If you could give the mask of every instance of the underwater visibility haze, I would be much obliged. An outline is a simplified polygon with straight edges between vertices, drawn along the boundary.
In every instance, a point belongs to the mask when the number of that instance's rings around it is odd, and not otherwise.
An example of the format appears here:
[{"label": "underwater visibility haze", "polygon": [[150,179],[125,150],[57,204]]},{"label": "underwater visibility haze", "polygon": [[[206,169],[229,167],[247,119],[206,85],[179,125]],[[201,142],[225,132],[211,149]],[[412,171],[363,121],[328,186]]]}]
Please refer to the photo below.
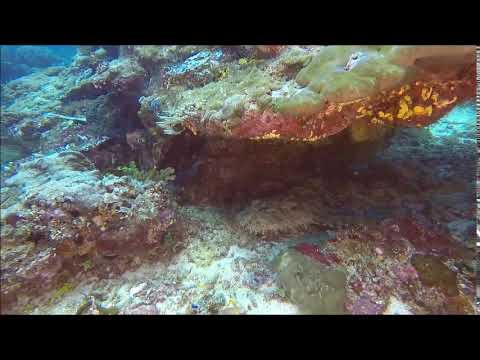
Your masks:
[{"label": "underwater visibility haze", "polygon": [[24,46],[1,46],[1,314],[230,314],[477,314],[476,235],[476,50],[474,46],[308,46],[279,45],[229,46]]}]

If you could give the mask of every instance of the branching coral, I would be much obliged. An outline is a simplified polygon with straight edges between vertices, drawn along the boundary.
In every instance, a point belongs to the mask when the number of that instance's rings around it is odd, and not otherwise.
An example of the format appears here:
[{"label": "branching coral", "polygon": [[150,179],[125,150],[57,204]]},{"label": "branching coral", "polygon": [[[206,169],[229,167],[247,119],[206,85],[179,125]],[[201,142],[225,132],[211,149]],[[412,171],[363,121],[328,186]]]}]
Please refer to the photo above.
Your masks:
[{"label": "branching coral", "polygon": [[176,126],[181,124],[183,120],[181,117],[173,115],[169,115],[164,113],[162,114],[156,114],[157,118],[156,125],[163,130],[163,133],[167,135],[176,135],[182,132],[174,129]]}]

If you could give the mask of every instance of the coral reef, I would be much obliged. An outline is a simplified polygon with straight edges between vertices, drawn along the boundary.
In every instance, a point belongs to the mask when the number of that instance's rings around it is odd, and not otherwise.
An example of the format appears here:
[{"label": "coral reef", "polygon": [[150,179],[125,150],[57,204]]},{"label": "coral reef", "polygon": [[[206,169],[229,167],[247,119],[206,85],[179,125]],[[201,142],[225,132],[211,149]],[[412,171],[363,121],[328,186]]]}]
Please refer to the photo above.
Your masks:
[{"label": "coral reef", "polygon": [[[105,54],[101,60],[97,60],[99,49],[84,62],[80,61],[85,55],[77,54],[72,64],[67,67],[57,66],[44,69],[22,78],[11,81],[2,86],[1,118],[2,138],[7,137],[9,142],[2,141],[2,153],[8,150],[11,154],[8,158],[15,160],[35,153],[56,152],[64,150],[90,150],[137,127],[136,113],[138,109],[137,92],[140,92],[143,84],[143,69],[130,60],[121,61],[116,59],[109,61]],[[18,148],[16,153],[11,152]]]},{"label": "coral reef", "polygon": [[[88,271],[104,258],[123,257],[127,260],[135,255],[161,245],[165,235],[175,221],[175,206],[165,188],[166,181],[171,180],[168,175],[162,175],[162,180],[143,179],[145,183],[128,177],[102,176],[86,156],[77,152],[62,152],[25,163],[18,169],[15,175],[5,180],[2,190],[2,297],[2,306],[6,306],[19,292],[29,291],[41,285],[45,290],[59,279],[62,271],[70,268]],[[12,260],[17,271],[12,273]]]},{"label": "coral reef", "polygon": [[474,48],[469,46],[301,46],[283,45],[226,46],[80,46],[71,63],[55,64],[36,47],[18,51],[41,68],[1,85],[1,313],[114,315],[121,314],[474,314],[475,278],[475,168],[476,164],[474,94],[475,85]]},{"label": "coral reef", "polygon": [[143,86],[145,79],[145,70],[136,62],[132,59],[128,58],[122,59],[115,59],[109,62],[103,61],[95,68],[95,73],[87,78],[82,80],[72,88],[65,94],[65,99],[72,100],[77,100],[83,98],[94,98],[100,95],[108,93],[114,94],[121,93],[128,96],[131,92],[135,93],[139,93]]}]

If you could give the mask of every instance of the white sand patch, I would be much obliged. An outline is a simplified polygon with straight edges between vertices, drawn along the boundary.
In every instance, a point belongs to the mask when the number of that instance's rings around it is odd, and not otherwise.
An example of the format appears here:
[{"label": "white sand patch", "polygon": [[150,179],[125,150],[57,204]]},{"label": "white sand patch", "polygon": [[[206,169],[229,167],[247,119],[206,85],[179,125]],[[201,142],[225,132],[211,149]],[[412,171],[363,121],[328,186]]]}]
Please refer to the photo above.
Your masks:
[{"label": "white sand patch", "polygon": [[389,300],[389,303],[386,310],[385,310],[383,314],[386,315],[411,315],[413,314],[411,310],[407,305],[396,298],[392,296]]}]

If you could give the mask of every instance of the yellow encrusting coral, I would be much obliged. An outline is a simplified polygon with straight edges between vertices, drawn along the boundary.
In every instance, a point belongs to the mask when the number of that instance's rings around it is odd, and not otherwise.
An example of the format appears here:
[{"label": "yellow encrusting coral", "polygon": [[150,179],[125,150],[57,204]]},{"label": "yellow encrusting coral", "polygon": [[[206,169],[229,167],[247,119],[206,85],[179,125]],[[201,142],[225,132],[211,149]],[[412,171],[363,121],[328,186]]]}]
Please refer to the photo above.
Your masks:
[{"label": "yellow encrusting coral", "polygon": [[459,84],[451,81],[447,82],[427,82],[417,81],[413,84],[407,84],[398,89],[394,89],[390,92],[381,92],[375,101],[369,105],[367,99],[362,99],[362,105],[356,109],[356,114],[355,119],[369,118],[371,124],[385,124],[385,120],[392,124],[397,120],[409,122],[419,121],[414,125],[422,127],[433,121],[426,119],[434,116],[435,109],[444,109],[459,100],[457,95],[450,99],[441,99],[439,92],[445,96],[445,90],[449,87],[448,93],[455,92]]},{"label": "yellow encrusting coral", "polygon": [[409,108],[408,103],[404,100],[403,99],[399,101],[399,110],[397,114],[397,118],[400,119],[405,120],[409,118],[413,115],[413,113]]},{"label": "yellow encrusting coral", "polygon": [[271,132],[264,134],[261,136],[259,136],[251,138],[251,140],[265,140],[276,139],[280,139],[280,134],[277,133],[276,130],[272,130]]},{"label": "yellow encrusting coral", "polygon": [[373,114],[374,113],[370,110],[368,110],[363,106],[361,106],[358,110],[357,108],[357,113],[360,113],[360,115],[357,115],[356,118],[359,119],[368,116],[372,116]]},{"label": "yellow encrusting coral", "polygon": [[421,95],[423,100],[425,101],[429,99],[432,93],[433,89],[431,86],[429,89],[425,88],[422,89],[422,93]]},{"label": "yellow encrusting coral", "polygon": [[443,108],[457,101],[457,97],[456,95],[453,99],[447,100],[435,101],[434,105],[439,108]]},{"label": "yellow encrusting coral", "polygon": [[432,112],[432,106],[430,105],[427,107],[425,107],[417,105],[418,106],[415,106],[413,110],[415,115],[424,115],[431,116]]},{"label": "yellow encrusting coral", "polygon": [[389,112],[385,113],[383,111],[379,111],[378,113],[378,117],[380,117],[382,119],[386,119],[390,121],[393,121],[393,115],[390,113]]}]

